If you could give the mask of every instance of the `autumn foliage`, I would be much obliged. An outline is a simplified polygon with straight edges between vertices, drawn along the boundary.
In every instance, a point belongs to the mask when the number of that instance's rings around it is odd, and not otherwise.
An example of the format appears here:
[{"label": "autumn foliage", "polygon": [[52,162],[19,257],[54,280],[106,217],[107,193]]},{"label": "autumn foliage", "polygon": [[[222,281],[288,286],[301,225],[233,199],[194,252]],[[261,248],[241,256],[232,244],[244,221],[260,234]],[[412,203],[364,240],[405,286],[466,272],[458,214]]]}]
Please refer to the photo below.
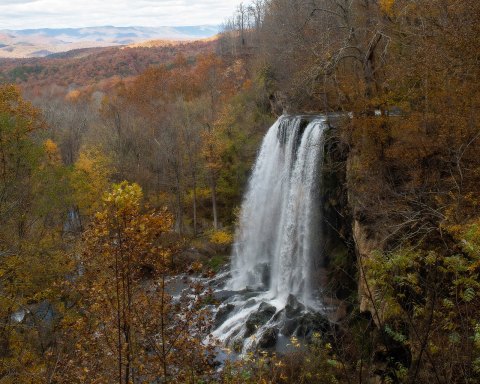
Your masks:
[{"label": "autumn foliage", "polygon": [[76,346],[63,361],[56,373],[60,382],[123,383],[153,381],[160,377],[165,381],[192,382],[209,371],[210,360],[208,347],[202,343],[209,329],[208,316],[196,307],[201,303],[202,287],[193,287],[193,296],[175,301],[169,292],[167,278],[171,270],[171,249],[164,246],[165,237],[171,229],[173,222],[172,216],[166,211],[142,210],[142,189],[136,184],[122,183],[113,185],[103,198],[103,205],[84,235],[84,249],[78,278],[70,284],[78,301],[79,312],[63,321],[69,322],[69,331],[64,337]]},{"label": "autumn foliage", "polygon": [[[158,382],[292,383],[296,382],[477,383],[480,376],[480,260],[480,161],[478,156],[480,107],[480,2],[463,0],[257,0],[240,5],[218,40],[157,47],[107,48],[73,52],[57,57],[0,61],[0,210],[0,383],[129,383]],[[207,307],[216,301],[206,287],[188,280],[187,273],[200,274],[204,266],[222,263],[233,239],[235,220],[262,135],[275,117],[282,114],[329,113],[326,163],[337,184],[327,185],[325,209],[334,209],[342,228],[331,229],[344,244],[346,255],[329,255],[324,269],[342,290],[325,289],[348,309],[328,342],[320,338],[304,349],[293,339],[295,352],[285,357],[260,353],[224,366],[223,374],[213,372],[213,347],[205,341],[211,324]]]}]

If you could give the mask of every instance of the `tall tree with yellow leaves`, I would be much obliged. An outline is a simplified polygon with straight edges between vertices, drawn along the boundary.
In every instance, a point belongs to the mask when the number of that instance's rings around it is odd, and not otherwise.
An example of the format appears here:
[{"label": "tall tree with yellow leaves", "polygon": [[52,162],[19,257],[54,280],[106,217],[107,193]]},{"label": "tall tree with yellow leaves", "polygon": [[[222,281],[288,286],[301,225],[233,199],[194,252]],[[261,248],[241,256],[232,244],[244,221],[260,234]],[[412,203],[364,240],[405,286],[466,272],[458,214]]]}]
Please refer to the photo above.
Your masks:
[{"label": "tall tree with yellow leaves", "polygon": [[81,261],[81,274],[71,286],[77,292],[79,314],[69,319],[69,325],[75,332],[66,331],[65,336],[75,347],[72,355],[66,355],[57,372],[58,381],[65,382],[117,383],[122,384],[153,382],[161,378],[166,382],[175,377],[176,382],[189,382],[188,376],[200,374],[209,367],[208,353],[202,342],[209,323],[205,313],[198,308],[201,303],[201,290],[198,286],[193,292],[195,298],[184,302],[174,302],[168,290],[168,277],[171,270],[171,251],[165,243],[173,224],[173,217],[166,210],[152,211],[142,209],[142,190],[138,185],[124,182],[115,185],[103,196],[103,204],[84,236],[84,250]]},{"label": "tall tree with yellow leaves", "polygon": [[73,198],[76,212],[82,217],[88,217],[94,214],[100,208],[102,195],[108,189],[110,179],[114,171],[113,165],[109,158],[98,148],[90,147],[84,147],[81,151],[77,160],[74,165],[73,171],[70,177],[70,182],[73,192]]}]

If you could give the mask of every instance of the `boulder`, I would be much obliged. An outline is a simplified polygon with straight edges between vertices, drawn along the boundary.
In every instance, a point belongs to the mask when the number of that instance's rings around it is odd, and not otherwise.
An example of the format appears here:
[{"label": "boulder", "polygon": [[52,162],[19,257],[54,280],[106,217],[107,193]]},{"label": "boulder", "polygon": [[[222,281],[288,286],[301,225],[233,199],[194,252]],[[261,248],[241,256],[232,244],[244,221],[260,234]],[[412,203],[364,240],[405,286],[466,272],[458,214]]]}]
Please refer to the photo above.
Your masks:
[{"label": "boulder", "polygon": [[306,313],[297,319],[297,326],[295,332],[295,336],[302,338],[310,338],[314,332],[318,332],[321,334],[327,333],[331,326],[329,320],[323,315],[319,313]]},{"label": "boulder", "polygon": [[297,299],[294,295],[290,294],[287,299],[287,302],[285,308],[285,313],[287,318],[293,318],[300,315],[305,309],[305,306],[297,300]]},{"label": "boulder", "polygon": [[294,333],[298,326],[298,320],[297,318],[291,319],[286,318],[281,329],[282,334],[288,337],[292,335]]},{"label": "boulder", "polygon": [[228,317],[235,307],[233,304],[228,304],[220,306],[215,316],[215,327],[219,327]]},{"label": "boulder", "polygon": [[276,311],[276,308],[268,303],[262,302],[259,307],[257,311],[251,314],[248,318],[245,324],[246,329],[244,337],[248,337],[255,333],[257,329],[267,323],[274,315]]},{"label": "boulder", "polygon": [[279,330],[276,328],[268,328],[261,336],[258,342],[258,347],[263,348],[269,348],[274,347],[276,343],[278,338]]},{"label": "boulder", "polygon": [[222,302],[228,299],[236,294],[236,292],[235,291],[227,290],[221,290],[219,291],[214,291],[213,294],[214,298],[218,301]]}]

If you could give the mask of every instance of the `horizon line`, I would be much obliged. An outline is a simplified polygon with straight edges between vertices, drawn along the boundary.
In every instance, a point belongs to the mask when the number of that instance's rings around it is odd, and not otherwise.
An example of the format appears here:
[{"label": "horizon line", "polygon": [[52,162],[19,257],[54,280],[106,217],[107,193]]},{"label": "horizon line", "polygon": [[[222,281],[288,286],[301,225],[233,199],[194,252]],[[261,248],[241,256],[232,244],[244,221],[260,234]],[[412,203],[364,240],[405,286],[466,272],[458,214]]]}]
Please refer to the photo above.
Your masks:
[{"label": "horizon line", "polygon": [[37,30],[48,30],[71,29],[76,29],[99,28],[175,28],[198,27],[216,27],[220,28],[223,24],[189,24],[187,25],[160,25],[156,26],[146,25],[129,25],[125,26],[107,25],[98,25],[96,26],[92,25],[88,26],[72,27],[40,27],[18,28],[0,28],[0,31],[14,31]]}]

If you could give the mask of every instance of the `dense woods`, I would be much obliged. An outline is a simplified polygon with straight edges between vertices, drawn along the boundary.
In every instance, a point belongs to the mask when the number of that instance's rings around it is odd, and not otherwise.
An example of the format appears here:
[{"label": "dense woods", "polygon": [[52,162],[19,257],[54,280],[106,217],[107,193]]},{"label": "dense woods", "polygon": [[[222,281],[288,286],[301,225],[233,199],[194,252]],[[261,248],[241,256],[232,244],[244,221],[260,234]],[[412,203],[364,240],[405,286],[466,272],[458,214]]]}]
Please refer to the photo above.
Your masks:
[{"label": "dense woods", "polygon": [[[475,383],[480,381],[480,160],[477,151],[480,140],[480,2],[464,0],[258,0],[240,5],[216,40],[168,47],[107,49],[63,57],[0,62],[0,234],[0,383],[365,383]],[[327,296],[342,302],[346,313],[324,334],[315,334],[307,344],[292,338],[292,350],[284,355],[258,351],[235,361],[218,364],[216,342],[206,338],[215,323],[208,306],[219,305],[205,281],[227,263],[241,200],[258,147],[267,128],[280,114],[336,113],[328,140],[329,166],[339,180],[327,194],[340,224],[334,229],[348,251],[329,256]],[[175,292],[176,276],[181,276],[187,288],[181,296]]]}]

